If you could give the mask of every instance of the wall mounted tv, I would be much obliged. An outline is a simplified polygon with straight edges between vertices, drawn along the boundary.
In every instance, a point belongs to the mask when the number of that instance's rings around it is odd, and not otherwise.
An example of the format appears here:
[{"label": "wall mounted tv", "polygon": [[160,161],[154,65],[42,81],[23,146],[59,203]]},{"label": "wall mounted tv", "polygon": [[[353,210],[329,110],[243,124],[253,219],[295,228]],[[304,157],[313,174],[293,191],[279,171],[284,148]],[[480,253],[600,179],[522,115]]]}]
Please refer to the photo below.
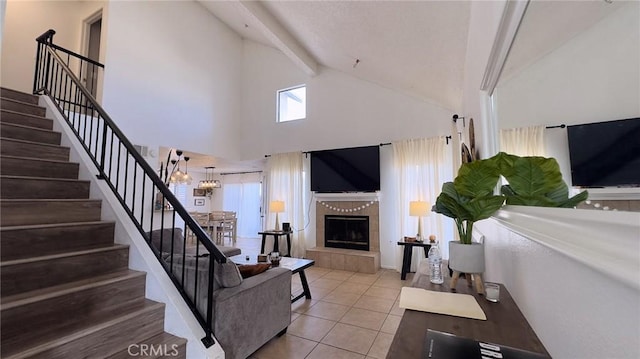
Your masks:
[{"label": "wall mounted tv", "polygon": [[371,192],[380,190],[380,161],[379,146],[362,147],[315,151],[311,152],[311,191],[322,193],[355,192]]},{"label": "wall mounted tv", "polygon": [[640,187],[640,117],[621,120],[568,126],[568,135],[572,182],[573,186],[586,187]]}]

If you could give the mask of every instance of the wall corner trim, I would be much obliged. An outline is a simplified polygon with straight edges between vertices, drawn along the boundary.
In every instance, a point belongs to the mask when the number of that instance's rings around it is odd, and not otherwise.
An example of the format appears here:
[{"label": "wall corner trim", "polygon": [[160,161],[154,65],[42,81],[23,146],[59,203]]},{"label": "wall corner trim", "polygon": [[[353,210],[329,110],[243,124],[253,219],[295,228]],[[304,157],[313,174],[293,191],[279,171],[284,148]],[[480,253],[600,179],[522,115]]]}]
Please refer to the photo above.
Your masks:
[{"label": "wall corner trim", "polygon": [[494,217],[501,225],[515,232],[573,259],[630,287],[640,291],[640,212],[607,211],[575,209],[517,206],[505,206],[502,210],[498,211]]}]

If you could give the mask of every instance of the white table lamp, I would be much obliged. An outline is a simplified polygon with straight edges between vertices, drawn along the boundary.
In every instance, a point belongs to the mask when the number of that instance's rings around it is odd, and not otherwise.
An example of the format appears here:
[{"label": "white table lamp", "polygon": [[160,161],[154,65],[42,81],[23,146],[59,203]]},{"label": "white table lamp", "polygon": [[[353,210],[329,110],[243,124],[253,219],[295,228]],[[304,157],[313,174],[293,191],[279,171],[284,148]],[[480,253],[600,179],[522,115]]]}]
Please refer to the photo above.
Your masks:
[{"label": "white table lamp", "polygon": [[410,216],[414,216],[418,217],[418,223],[417,240],[422,240],[422,229],[421,222],[423,216],[427,216],[429,213],[429,203],[425,201],[410,201],[410,205],[409,212]]},{"label": "white table lamp", "polygon": [[283,201],[271,201],[269,207],[269,211],[276,214],[275,225],[275,230],[278,231],[280,230],[280,225],[278,215],[278,213],[284,212],[285,207]]}]

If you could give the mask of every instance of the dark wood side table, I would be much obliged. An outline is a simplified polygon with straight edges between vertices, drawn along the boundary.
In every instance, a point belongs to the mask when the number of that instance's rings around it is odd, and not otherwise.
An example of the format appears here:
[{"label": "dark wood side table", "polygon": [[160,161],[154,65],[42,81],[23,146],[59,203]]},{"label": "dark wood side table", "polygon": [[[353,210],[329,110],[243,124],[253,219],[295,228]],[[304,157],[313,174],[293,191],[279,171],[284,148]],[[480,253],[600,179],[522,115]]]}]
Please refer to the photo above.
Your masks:
[{"label": "dark wood side table", "polygon": [[[505,287],[500,284],[500,301],[496,303],[488,302],[484,296],[478,295],[473,288],[458,284],[456,292],[474,296],[487,317],[486,321],[411,310],[405,311],[387,354],[387,359],[404,358],[402,359],[422,358],[423,350],[427,328],[449,333],[459,336],[492,343],[504,345],[549,355],[537,336],[521,312]],[[448,278],[440,285],[430,283],[428,275],[417,274],[412,286],[437,291],[450,291]]]},{"label": "dark wood side table", "polygon": [[269,231],[264,231],[257,233],[262,236],[261,249],[261,253],[265,253],[265,244],[267,236],[274,236],[274,241],[273,252],[279,252],[279,236],[286,236],[287,246],[287,252],[286,256],[289,257],[291,256],[291,238],[292,230],[286,231],[267,230]]},{"label": "dark wood side table", "polygon": [[431,246],[430,242],[412,242],[398,241],[397,244],[404,247],[403,258],[403,262],[401,276],[401,280],[405,280],[407,274],[410,270],[411,264],[411,259],[414,247],[423,247],[425,253],[425,257],[429,258],[428,257],[428,252]]}]

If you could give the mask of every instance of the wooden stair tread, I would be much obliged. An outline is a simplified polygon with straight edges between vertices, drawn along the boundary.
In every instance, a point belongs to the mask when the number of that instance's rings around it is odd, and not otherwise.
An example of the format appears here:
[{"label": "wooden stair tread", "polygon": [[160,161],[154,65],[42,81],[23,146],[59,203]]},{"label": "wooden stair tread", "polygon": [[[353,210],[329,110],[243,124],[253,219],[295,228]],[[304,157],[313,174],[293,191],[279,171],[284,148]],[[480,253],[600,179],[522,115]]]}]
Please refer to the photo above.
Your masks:
[{"label": "wooden stair tread", "polygon": [[7,124],[9,123],[21,125],[28,125],[32,127],[35,127],[49,130],[53,130],[54,125],[54,121],[41,115],[36,115],[13,110],[2,108],[0,111],[0,122]]},{"label": "wooden stair tread", "polygon": [[20,259],[0,262],[0,268],[5,267],[36,262],[68,257],[81,256],[86,254],[90,254],[102,252],[115,251],[130,247],[128,245],[114,244],[113,246],[96,248],[94,249],[89,249],[81,251],[67,252],[62,253],[43,256]]},{"label": "wooden stair tread", "polygon": [[101,201],[102,200],[88,199],[4,199],[0,198],[0,203],[4,202],[11,203],[16,203],[39,202],[64,202],[68,203],[73,202],[96,202],[100,203]]},{"label": "wooden stair tread", "polygon": [[73,164],[73,163],[77,164],[77,162],[73,162],[60,160],[48,159],[29,157],[23,156],[19,156],[0,154],[0,160],[5,159],[27,159],[31,161],[40,161],[44,163],[63,164],[69,164],[69,163]]},{"label": "wooden stair tread", "polygon": [[37,104],[21,101],[13,98],[2,96],[0,96],[0,99],[22,105],[39,108],[46,108]]},{"label": "wooden stair tread", "polygon": [[0,227],[0,232],[5,231],[23,230],[34,229],[41,229],[50,228],[67,227],[92,225],[105,224],[115,224],[115,221],[91,221],[87,222],[70,222],[62,223],[44,224],[24,225],[10,226]]},{"label": "wooden stair tread", "polygon": [[78,323],[71,327],[65,328],[65,332],[69,333],[58,338],[57,333],[52,333],[51,338],[42,338],[42,343],[18,353],[14,353],[4,356],[5,359],[30,357],[47,350],[52,349],[70,342],[100,331],[100,330],[125,322],[133,320],[141,313],[164,309],[165,304],[145,299],[142,305],[128,309],[116,316],[112,314],[96,317],[89,321]]},{"label": "wooden stair tread", "polygon": [[[0,87],[0,97],[7,98],[14,98],[18,97],[27,100],[26,102],[29,102],[34,104],[38,104],[39,100],[39,96],[29,93],[9,88],[4,87]],[[24,102],[24,100],[20,100]]]},{"label": "wooden stair tread", "polygon": [[73,179],[65,178],[38,177],[34,176],[28,176],[6,175],[0,175],[0,179],[8,179],[31,180],[52,181],[56,181],[74,183],[81,182],[86,183],[90,183],[90,181],[88,180]]},{"label": "wooden stair tread", "polygon": [[[57,131],[36,127],[10,122],[5,122],[0,119],[0,123],[4,126],[8,126],[21,128],[33,131],[43,132],[50,133],[59,133],[61,132]],[[25,115],[29,115],[27,114],[22,114]]]},{"label": "wooden stair tread", "polygon": [[96,287],[109,283],[121,281],[130,278],[141,276],[146,276],[145,272],[126,269],[124,270],[110,273],[81,280],[62,284],[17,294],[0,299],[0,311],[40,301],[46,299],[89,288]]},{"label": "wooden stair tread", "polygon": [[[0,137],[0,141],[11,142],[16,142],[26,144],[44,146],[55,148],[67,148],[69,147],[65,146],[50,144],[39,142],[30,141],[19,139],[10,138],[4,137]],[[30,158],[32,157],[25,156],[25,158]]]},{"label": "wooden stair tread", "polygon": [[25,113],[13,110],[5,109],[4,108],[0,110],[2,112],[6,112],[12,114],[17,114],[35,118],[40,119],[48,119],[44,116],[37,115]]}]

